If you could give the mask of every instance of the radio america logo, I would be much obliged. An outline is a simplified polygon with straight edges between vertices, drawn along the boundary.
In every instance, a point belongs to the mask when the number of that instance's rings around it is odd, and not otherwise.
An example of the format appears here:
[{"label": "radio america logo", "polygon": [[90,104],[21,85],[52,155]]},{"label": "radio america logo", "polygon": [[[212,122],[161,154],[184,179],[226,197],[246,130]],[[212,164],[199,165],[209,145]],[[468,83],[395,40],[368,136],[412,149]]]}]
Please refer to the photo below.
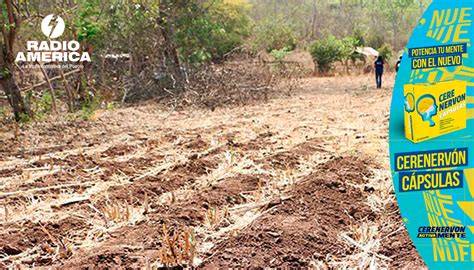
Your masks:
[{"label": "radio america logo", "polygon": [[65,28],[65,24],[63,19],[59,16],[55,16],[54,14],[50,14],[43,19],[41,25],[41,29],[44,34],[46,37],[54,39],[60,37],[64,32]]},{"label": "radio america logo", "polygon": [[18,52],[15,61],[18,62],[39,62],[43,63],[58,62],[58,63],[65,62],[79,63],[82,62],[92,62],[88,52],[80,52],[81,47],[79,42],[75,40],[67,41],[52,40],[61,37],[66,29],[66,25],[64,21],[61,17],[54,14],[49,14],[41,21],[41,30],[48,40],[40,41],[27,41],[26,48],[28,52]]}]

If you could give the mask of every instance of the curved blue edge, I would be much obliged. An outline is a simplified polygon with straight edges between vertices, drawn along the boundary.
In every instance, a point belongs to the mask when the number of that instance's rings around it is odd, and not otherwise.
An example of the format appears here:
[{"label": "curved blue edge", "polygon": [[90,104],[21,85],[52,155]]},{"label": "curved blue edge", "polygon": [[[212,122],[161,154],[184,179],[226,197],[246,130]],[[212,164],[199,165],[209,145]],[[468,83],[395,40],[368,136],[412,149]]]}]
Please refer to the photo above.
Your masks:
[{"label": "curved blue edge", "polygon": [[[470,216],[460,208],[459,202],[474,201],[469,191],[468,184],[464,177],[462,189],[449,189],[432,191],[399,192],[399,173],[394,171],[395,153],[416,152],[434,150],[468,148],[468,166],[459,169],[472,168],[474,154],[472,150],[474,141],[474,129],[473,120],[467,120],[467,128],[420,143],[414,143],[405,138],[404,115],[405,103],[404,84],[422,84],[453,80],[461,80],[474,83],[474,51],[470,43],[470,35],[474,35],[473,22],[463,27],[468,30],[468,54],[463,56],[463,67],[452,67],[412,70],[411,61],[408,54],[408,50],[405,50],[393,93],[390,116],[389,139],[390,161],[394,186],[401,213],[410,236],[422,258],[430,269],[474,269],[474,246],[473,235],[469,228],[474,224]],[[441,16],[443,10],[462,8],[471,8],[469,19],[474,21],[474,1],[462,0],[454,1],[434,0],[425,13],[414,30],[407,47],[412,48],[453,44],[458,43],[456,39],[448,36],[449,20],[442,23],[439,27],[433,20],[434,12],[438,11],[437,16]],[[466,229],[466,238],[461,240],[445,239],[426,239],[417,237],[420,227],[432,225],[428,217],[428,209],[425,197],[433,198],[432,205],[438,205],[437,209],[448,210],[448,217],[462,222]],[[440,39],[434,38],[427,35],[430,30],[435,31],[445,25],[445,35],[440,35]],[[467,96],[474,96],[474,90],[470,91],[468,86]],[[473,105],[468,104],[467,108],[473,108]],[[449,226],[450,219],[445,219]],[[444,249],[437,252],[436,248]],[[441,258],[444,251],[445,259]],[[448,256],[447,251],[453,252]],[[438,241],[436,246],[433,241]]]}]

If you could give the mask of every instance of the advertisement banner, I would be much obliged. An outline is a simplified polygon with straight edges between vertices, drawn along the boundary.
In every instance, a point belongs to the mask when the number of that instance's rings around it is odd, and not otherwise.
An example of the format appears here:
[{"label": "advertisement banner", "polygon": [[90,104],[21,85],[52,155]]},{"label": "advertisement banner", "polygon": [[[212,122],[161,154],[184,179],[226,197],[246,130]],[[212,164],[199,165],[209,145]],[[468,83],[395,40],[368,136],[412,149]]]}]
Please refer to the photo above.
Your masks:
[{"label": "advertisement banner", "polygon": [[435,0],[423,15],[414,31],[403,56],[400,70],[397,76],[391,107],[390,128],[390,153],[393,182],[404,223],[418,251],[430,269],[472,269],[474,260],[474,171],[473,166],[474,132],[474,57],[471,44],[471,38],[474,31],[472,24],[474,14],[472,1],[447,1]]}]

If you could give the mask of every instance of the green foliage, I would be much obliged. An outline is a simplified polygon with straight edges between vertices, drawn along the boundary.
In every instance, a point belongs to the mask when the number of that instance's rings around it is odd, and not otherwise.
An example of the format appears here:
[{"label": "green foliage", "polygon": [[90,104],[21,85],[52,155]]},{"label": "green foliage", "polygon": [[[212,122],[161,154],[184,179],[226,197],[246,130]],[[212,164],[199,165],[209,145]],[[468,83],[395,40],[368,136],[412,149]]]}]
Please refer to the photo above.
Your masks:
[{"label": "green foliage", "polygon": [[339,60],[344,61],[350,60],[354,60],[357,54],[356,52],[356,48],[361,45],[360,40],[354,37],[347,37],[345,38],[344,38],[340,41],[341,45],[341,55]]},{"label": "green foliage", "polygon": [[280,50],[286,48],[290,50],[296,49],[297,42],[297,38],[296,31],[293,25],[283,18],[282,17],[276,18],[267,19],[257,22],[253,30],[252,37],[249,42],[249,46],[252,51],[256,52],[264,50],[268,52],[275,50]]},{"label": "green foliage", "polygon": [[94,113],[100,106],[102,98],[99,94],[93,91],[90,87],[86,78],[83,75],[80,82],[83,93],[81,96],[81,100],[79,104],[78,116],[84,120],[90,120]]},{"label": "green foliage", "polygon": [[0,104],[0,120],[1,120],[7,117],[10,113],[10,108],[9,108],[5,106],[1,106]]},{"label": "green foliage", "polygon": [[393,57],[394,51],[392,47],[388,44],[383,44],[378,50],[379,53],[385,61],[389,61]]},{"label": "green foliage", "polygon": [[[5,67],[5,68],[0,69],[0,79],[5,79],[11,76],[11,73],[9,69]],[[0,44],[1,46],[1,42]]]},{"label": "green foliage", "polygon": [[[332,0],[319,1],[313,0],[250,0],[252,4],[252,9],[251,13],[257,24],[263,21],[275,21],[282,18],[293,26],[295,36],[301,37],[298,41],[303,43],[324,37],[329,34],[335,35],[337,37],[355,36],[363,37],[362,45],[378,48],[385,42],[389,43],[397,50],[403,48],[422,13],[433,0],[382,0],[372,1],[352,0],[348,1]],[[377,41],[382,38],[382,42]]]},{"label": "green foliage", "polygon": [[360,45],[360,41],[353,37],[348,37],[341,39],[337,39],[334,35],[330,35],[325,38],[318,40],[312,43],[309,48],[309,51],[318,67],[319,71],[324,73],[328,72],[331,68],[332,64],[338,61],[345,61],[349,60],[354,59],[355,55],[355,48]]},{"label": "green foliage", "polygon": [[[108,1],[92,0],[76,0],[72,1],[62,1],[61,5],[51,5],[50,1],[19,1],[15,8],[16,17],[23,19],[16,38],[15,51],[25,51],[26,40],[43,40],[45,36],[40,32],[41,15],[60,14],[67,24],[66,33],[59,40],[80,40],[83,49],[92,52],[92,56],[97,58],[109,54],[127,54],[132,57],[106,58],[85,65],[84,73],[91,87],[100,93],[100,86],[110,84],[133,85],[132,89],[147,88],[134,81],[147,81],[140,78],[150,78],[150,74],[172,72],[169,63],[175,64],[175,48],[182,62],[198,65],[212,61],[222,60],[228,53],[244,47],[254,52],[267,51],[276,59],[280,61],[298,45],[307,46],[310,41],[317,40],[308,47],[321,72],[328,72],[334,62],[354,60],[361,56],[354,53],[355,47],[367,45],[378,49],[383,57],[388,60],[393,56],[393,48],[398,50],[405,47],[408,37],[424,9],[430,1],[426,0],[337,1],[293,0],[191,0],[133,1],[113,0]],[[88,118],[99,104],[98,97],[91,97],[79,108],[84,119]],[[51,97],[45,93],[38,102],[38,111],[51,112]],[[7,31],[16,25],[8,23],[5,5],[0,5],[1,27]],[[0,77],[12,76],[7,70],[0,70]],[[112,104],[106,104],[107,109],[113,108]],[[64,97],[59,93],[58,98]]]},{"label": "green foliage", "polygon": [[213,41],[215,49],[211,50],[215,58],[220,58],[225,54],[243,44],[244,39],[250,34],[250,29],[251,21],[248,14],[250,6],[246,0],[221,0],[214,4],[209,11],[209,16],[214,23],[220,26],[220,31],[212,32],[211,38]]},{"label": "green foliage", "polygon": [[37,102],[37,109],[36,114],[40,116],[43,114],[45,114],[51,112],[52,108],[52,97],[50,93],[44,93]]},{"label": "green foliage", "polygon": [[24,113],[21,113],[20,116],[20,121],[18,122],[23,123],[25,123],[23,124],[29,123],[33,120],[32,117],[31,118],[28,114]]},{"label": "green foliage", "polygon": [[351,38],[355,39],[355,45],[358,46],[364,46],[366,45],[365,34],[360,29],[356,29],[352,34]]},{"label": "green foliage", "polygon": [[379,48],[383,46],[386,43],[385,40],[384,36],[377,33],[375,33],[370,35],[367,45],[370,47],[375,48]]},{"label": "green foliage", "polygon": [[179,54],[184,61],[194,64],[198,64],[213,60],[219,60],[223,58],[225,54],[242,45],[244,38],[248,35],[250,27],[250,20],[247,13],[249,8],[247,1],[243,0],[232,1],[226,0],[209,0],[204,4],[190,3],[186,14],[180,17],[176,22],[176,31],[175,36]]},{"label": "green foliage", "polygon": [[127,52],[134,56],[136,61],[142,61],[147,57],[159,56],[157,52],[157,41],[159,37],[159,30],[156,21],[158,10],[158,3],[150,3],[148,7],[141,5],[114,0],[112,4],[102,12],[104,31],[100,34],[107,43],[107,53],[114,53]]},{"label": "green foliage", "polygon": [[284,59],[292,50],[289,48],[285,47],[283,48],[278,50],[276,49],[271,51],[270,54],[276,59],[274,60],[280,61]]},{"label": "green foliage", "polygon": [[79,42],[94,42],[96,43],[100,41],[100,36],[101,28],[98,22],[98,18],[100,13],[99,5],[100,1],[94,0],[92,1],[85,1],[81,6],[80,12],[78,17],[75,23],[75,25],[78,31],[77,38]]},{"label": "green foliage", "polygon": [[106,105],[106,110],[111,111],[115,110],[116,108],[116,106],[114,102],[107,102]]},{"label": "green foliage", "polygon": [[335,62],[341,59],[341,49],[342,45],[340,41],[335,36],[331,35],[324,39],[318,40],[313,43],[309,48],[309,51],[318,67],[319,71],[324,73],[327,72],[331,69],[331,65]]},{"label": "green foliage", "polygon": [[178,51],[183,60],[190,63],[203,63],[211,60],[213,56],[211,52],[215,47],[212,44],[212,40],[209,36],[218,34],[220,31],[225,32],[220,26],[214,23],[207,17],[183,17],[179,22],[180,26],[176,32],[176,38],[178,47]]},{"label": "green foliage", "polygon": [[353,36],[347,37],[343,39],[344,49],[345,53],[343,59],[345,61],[349,60],[353,62],[353,63],[357,60],[362,60],[364,59],[363,55],[360,54],[356,52],[357,47],[360,47],[365,45],[364,43],[365,41],[363,37],[362,38],[361,33],[355,32]]},{"label": "green foliage", "polygon": [[79,111],[79,117],[83,119],[84,120],[90,120],[96,110],[99,108],[101,99],[100,96],[89,96],[86,100],[81,103],[81,107]]}]

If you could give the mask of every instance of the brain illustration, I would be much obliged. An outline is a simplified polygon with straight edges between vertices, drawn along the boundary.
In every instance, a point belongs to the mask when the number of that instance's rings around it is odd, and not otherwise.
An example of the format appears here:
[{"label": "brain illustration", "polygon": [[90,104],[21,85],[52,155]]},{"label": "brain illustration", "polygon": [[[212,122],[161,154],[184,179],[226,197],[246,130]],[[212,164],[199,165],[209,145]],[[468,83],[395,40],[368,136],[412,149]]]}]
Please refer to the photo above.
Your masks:
[{"label": "brain illustration", "polygon": [[419,100],[418,107],[418,111],[421,113],[426,113],[434,105],[435,101],[433,99],[429,98],[425,98],[420,101]]}]

